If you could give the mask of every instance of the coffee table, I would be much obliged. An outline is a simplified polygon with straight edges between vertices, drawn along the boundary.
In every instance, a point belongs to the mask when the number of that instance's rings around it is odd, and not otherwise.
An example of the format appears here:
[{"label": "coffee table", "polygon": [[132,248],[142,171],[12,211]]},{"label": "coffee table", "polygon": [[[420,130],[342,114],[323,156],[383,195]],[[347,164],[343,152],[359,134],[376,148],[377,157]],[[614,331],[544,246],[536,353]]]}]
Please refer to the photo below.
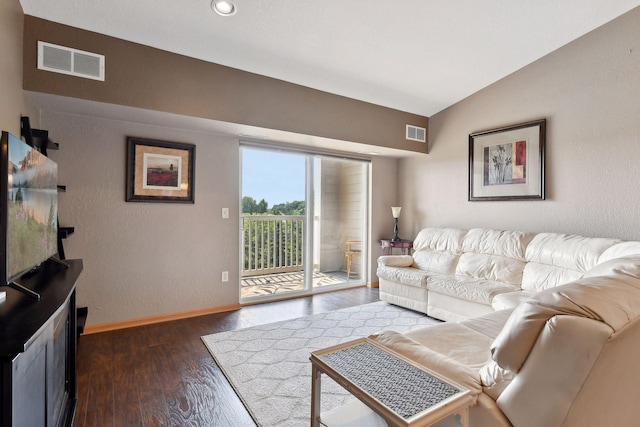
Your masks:
[{"label": "coffee table", "polygon": [[387,421],[390,425],[413,427],[429,426],[453,414],[459,414],[462,427],[468,427],[469,420],[468,409],[473,400],[469,390],[391,350],[384,347],[369,338],[364,338],[312,352],[310,358],[312,365],[312,382],[311,427],[320,427],[321,374],[326,374]]}]

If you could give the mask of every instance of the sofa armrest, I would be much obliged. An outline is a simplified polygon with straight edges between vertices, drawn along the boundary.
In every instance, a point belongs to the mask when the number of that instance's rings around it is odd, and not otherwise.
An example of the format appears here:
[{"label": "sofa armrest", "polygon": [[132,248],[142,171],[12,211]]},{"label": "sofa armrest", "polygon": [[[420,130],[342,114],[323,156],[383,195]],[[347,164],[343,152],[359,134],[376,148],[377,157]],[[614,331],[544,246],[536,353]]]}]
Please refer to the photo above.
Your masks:
[{"label": "sofa armrest", "polygon": [[388,255],[384,256],[380,256],[378,259],[378,266],[399,267],[409,267],[413,265],[414,261],[413,257],[410,255]]},{"label": "sofa armrest", "polygon": [[523,365],[543,328],[548,320],[554,316],[563,313],[557,310],[539,306],[530,302],[526,302],[517,306],[513,311],[504,326],[491,345],[490,349],[493,360],[502,368],[517,373]]}]

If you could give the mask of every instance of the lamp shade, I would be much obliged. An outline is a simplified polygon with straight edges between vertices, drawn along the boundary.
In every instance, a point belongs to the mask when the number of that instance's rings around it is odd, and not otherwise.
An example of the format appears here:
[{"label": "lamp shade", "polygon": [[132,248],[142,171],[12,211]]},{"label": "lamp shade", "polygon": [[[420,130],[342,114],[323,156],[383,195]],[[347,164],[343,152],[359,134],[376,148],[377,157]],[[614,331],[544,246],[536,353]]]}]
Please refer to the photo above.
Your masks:
[{"label": "lamp shade", "polygon": [[391,207],[393,217],[395,218],[399,218],[402,207]]}]

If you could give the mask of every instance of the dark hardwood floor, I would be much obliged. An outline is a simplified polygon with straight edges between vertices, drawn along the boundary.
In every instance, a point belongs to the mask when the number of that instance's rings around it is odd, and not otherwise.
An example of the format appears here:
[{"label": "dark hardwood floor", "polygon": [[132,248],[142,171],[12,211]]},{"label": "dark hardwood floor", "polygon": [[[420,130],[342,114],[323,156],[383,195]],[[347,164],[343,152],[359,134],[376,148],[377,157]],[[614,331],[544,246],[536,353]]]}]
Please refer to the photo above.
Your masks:
[{"label": "dark hardwood floor", "polygon": [[210,426],[233,427],[255,426],[250,416],[200,339],[204,335],[305,316],[378,301],[378,289],[358,288],[301,298],[244,307],[238,311],[222,313],[103,333],[81,336],[78,345],[78,389],[79,395],[74,427],[179,426]]}]

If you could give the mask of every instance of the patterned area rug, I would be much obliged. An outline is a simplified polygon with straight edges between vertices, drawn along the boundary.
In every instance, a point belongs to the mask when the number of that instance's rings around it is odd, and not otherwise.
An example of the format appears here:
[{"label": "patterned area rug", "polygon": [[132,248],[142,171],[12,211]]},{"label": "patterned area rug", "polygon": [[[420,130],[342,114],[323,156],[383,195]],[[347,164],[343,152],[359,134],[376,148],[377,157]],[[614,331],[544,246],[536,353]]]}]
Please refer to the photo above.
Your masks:
[{"label": "patterned area rug", "polygon": [[[238,330],[204,336],[201,338],[259,426],[270,427],[296,427],[310,424],[311,364],[309,360],[310,352],[327,347],[387,330],[402,332],[440,322],[425,315],[381,302],[376,302],[346,309]],[[331,409],[349,400],[350,396],[344,389],[324,375],[322,381],[322,410]]]}]

